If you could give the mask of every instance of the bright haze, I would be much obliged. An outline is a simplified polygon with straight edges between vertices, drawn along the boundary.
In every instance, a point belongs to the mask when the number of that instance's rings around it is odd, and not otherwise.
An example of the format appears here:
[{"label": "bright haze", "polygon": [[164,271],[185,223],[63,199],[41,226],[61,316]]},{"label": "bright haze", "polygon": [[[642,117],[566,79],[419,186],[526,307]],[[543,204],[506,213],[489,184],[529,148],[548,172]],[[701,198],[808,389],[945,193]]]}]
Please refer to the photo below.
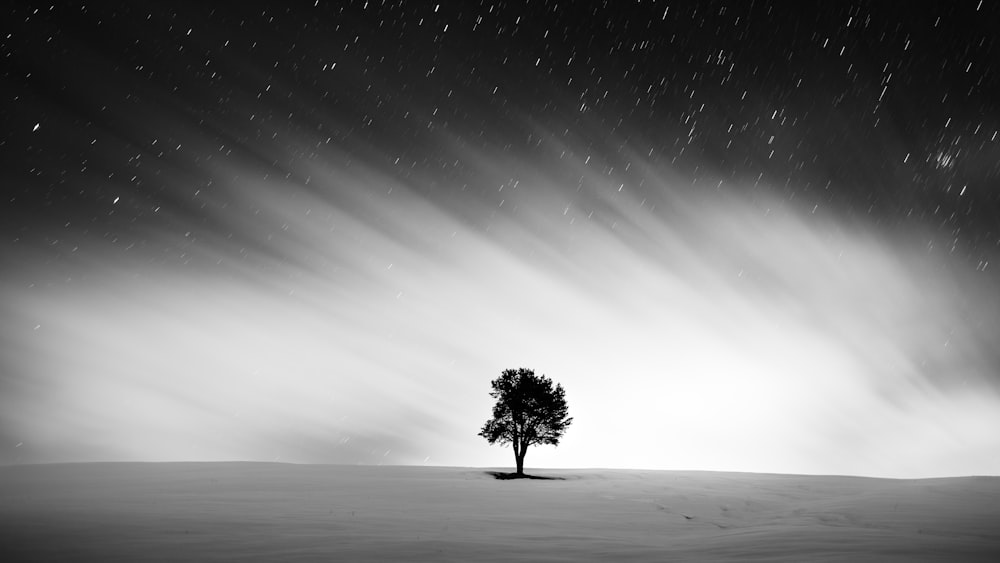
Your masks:
[{"label": "bright haze", "polygon": [[132,2],[4,8],[2,50],[0,364],[0,463],[108,460],[271,460],[312,463],[508,466],[512,450],[489,446],[475,434],[490,414],[489,381],[506,368],[529,367],[565,386],[573,423],[560,446],[530,449],[526,466],[691,469],[913,477],[1000,473],[1000,310],[999,91],[994,5],[943,2],[916,13],[904,3],[773,6],[766,3],[640,3],[583,9],[569,4],[320,2],[312,5],[146,7]]}]

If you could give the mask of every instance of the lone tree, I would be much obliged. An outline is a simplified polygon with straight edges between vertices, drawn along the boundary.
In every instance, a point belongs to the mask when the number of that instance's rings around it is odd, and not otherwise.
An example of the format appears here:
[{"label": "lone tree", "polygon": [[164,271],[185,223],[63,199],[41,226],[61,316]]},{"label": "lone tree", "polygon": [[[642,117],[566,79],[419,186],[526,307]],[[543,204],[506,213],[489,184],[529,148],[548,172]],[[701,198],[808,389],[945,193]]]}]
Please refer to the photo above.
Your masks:
[{"label": "lone tree", "polygon": [[524,459],[528,446],[536,444],[558,445],[559,440],[573,420],[567,417],[568,411],[564,389],[558,383],[553,387],[552,380],[544,376],[536,376],[531,368],[505,369],[500,376],[491,382],[492,390],[489,395],[496,399],[493,409],[493,417],[485,423],[479,434],[493,444],[498,442],[502,445],[513,444],[517,476],[523,476]]}]

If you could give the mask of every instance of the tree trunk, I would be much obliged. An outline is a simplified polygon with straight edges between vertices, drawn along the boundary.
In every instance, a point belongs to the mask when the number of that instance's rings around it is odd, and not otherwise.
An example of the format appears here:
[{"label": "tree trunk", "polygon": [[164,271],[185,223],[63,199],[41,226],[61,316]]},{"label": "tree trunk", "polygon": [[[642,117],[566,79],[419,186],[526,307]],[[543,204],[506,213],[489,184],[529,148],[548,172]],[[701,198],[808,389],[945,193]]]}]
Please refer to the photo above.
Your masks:
[{"label": "tree trunk", "polygon": [[519,452],[517,446],[515,446],[516,473],[519,477],[524,475],[523,468],[524,462],[524,458],[526,453],[527,447],[523,447]]}]

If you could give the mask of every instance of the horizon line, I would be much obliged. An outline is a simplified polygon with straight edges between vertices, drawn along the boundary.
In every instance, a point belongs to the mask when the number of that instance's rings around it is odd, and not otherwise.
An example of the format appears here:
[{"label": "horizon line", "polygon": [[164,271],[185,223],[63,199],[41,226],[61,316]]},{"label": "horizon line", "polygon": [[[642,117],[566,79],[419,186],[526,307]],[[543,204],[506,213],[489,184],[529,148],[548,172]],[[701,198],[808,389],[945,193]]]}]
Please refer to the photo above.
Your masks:
[{"label": "horizon line", "polygon": [[[446,469],[469,470],[504,470],[510,466],[470,466],[448,465],[345,463],[322,463],[273,460],[237,460],[114,460],[37,462],[23,463],[0,463],[0,469],[18,467],[104,465],[147,465],[192,464],[210,465],[233,464],[280,465],[293,466],[364,467]],[[921,480],[977,478],[1000,478],[1000,475],[979,474],[945,475],[914,477],[895,477],[831,473],[788,473],[769,471],[727,470],[705,469],[665,469],[609,467],[537,467],[530,470],[536,472],[543,471],[548,472],[555,471],[634,472],[691,473],[737,474],[746,475],[830,478],[848,478],[894,480]]]}]

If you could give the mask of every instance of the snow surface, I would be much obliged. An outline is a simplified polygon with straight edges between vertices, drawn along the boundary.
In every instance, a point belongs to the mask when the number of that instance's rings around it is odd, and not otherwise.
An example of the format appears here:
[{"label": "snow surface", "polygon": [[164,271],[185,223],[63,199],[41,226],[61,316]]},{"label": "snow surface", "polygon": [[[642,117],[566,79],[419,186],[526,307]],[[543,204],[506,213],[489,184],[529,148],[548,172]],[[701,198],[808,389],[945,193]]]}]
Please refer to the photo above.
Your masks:
[{"label": "snow surface", "polygon": [[533,470],[532,474],[564,478],[560,480],[497,480],[485,469],[461,468],[333,466],[256,463],[99,463],[0,467],[0,561],[630,561],[1000,561],[1000,477],[895,480],[852,477],[629,470]]}]

